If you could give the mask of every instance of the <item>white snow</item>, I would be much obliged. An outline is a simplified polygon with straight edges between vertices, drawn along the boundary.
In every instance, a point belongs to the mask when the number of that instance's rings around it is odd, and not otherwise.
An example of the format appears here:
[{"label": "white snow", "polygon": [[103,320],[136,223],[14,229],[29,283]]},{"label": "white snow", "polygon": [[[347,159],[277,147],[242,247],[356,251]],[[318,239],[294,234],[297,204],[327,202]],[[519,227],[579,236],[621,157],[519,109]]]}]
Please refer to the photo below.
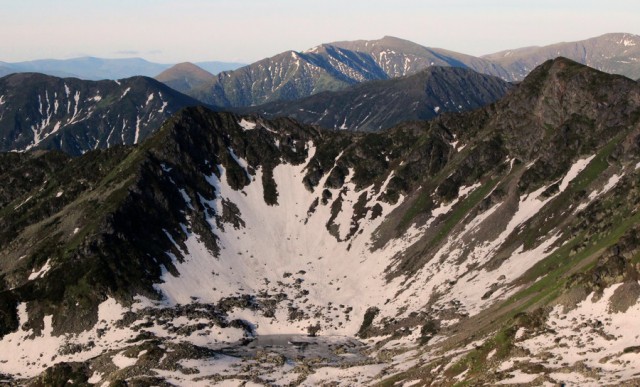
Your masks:
[{"label": "white snow", "polygon": [[427,222],[425,227],[429,227],[433,221],[434,221],[441,215],[449,213],[454,206],[462,199],[466,198],[473,191],[481,186],[481,183],[476,183],[468,187],[463,186],[459,188],[459,192],[457,197],[449,203],[441,203],[440,206],[432,210],[431,217]]},{"label": "white snow", "polygon": [[252,130],[256,128],[256,123],[248,121],[244,118],[243,117],[239,123],[238,121],[239,126],[245,130]]},{"label": "white snow", "polygon": [[589,199],[592,200],[608,192],[614,187],[615,187],[620,180],[623,175],[621,175],[613,174],[609,179],[602,189],[602,190],[598,191],[594,191],[589,195]]},{"label": "white snow", "polygon": [[22,202],[22,203],[15,207],[14,206],[14,210],[17,210],[18,209],[31,200],[33,196],[29,196],[29,197]]},{"label": "white snow", "polygon": [[62,196],[63,195],[63,191],[58,191],[56,194],[56,198],[58,198]]},{"label": "white snow", "polygon": [[500,385],[507,384],[511,385],[518,384],[525,384],[530,383],[540,376],[540,374],[528,374],[523,372],[519,370],[513,370],[508,373],[511,377],[507,379],[499,380],[496,384]]},{"label": "white snow", "polygon": [[599,190],[595,190],[590,193],[587,200],[579,205],[574,212],[577,213],[585,208],[596,199],[610,191],[610,190],[616,186],[624,174],[620,175],[614,173],[609,179],[605,185]]},{"label": "white snow", "polygon": [[95,384],[99,383],[102,379],[103,378],[103,374],[97,371],[95,371],[91,377],[87,380],[88,383]]},{"label": "white snow", "polygon": [[640,366],[640,357],[633,353],[624,353],[625,348],[640,344],[640,337],[637,327],[637,319],[640,314],[640,303],[637,302],[625,312],[612,313],[610,309],[610,298],[622,284],[616,284],[605,289],[601,298],[596,299],[594,292],[590,295],[574,309],[567,313],[563,313],[563,306],[557,306],[550,314],[547,324],[553,331],[533,337],[518,344],[535,356],[546,352],[551,353],[553,357],[543,357],[541,361],[549,368],[558,368],[563,362],[572,365],[577,362],[583,362],[589,367],[600,369],[604,372],[604,378],[600,379],[600,383],[618,383],[622,380],[633,378]]},{"label": "white snow", "polygon": [[34,270],[29,276],[28,278],[29,280],[33,280],[43,276],[51,269],[50,262],[50,260],[46,260],[48,261],[37,271]]},{"label": "white snow", "polygon": [[433,109],[436,114],[438,114],[440,110],[440,108],[441,107],[437,106]]},{"label": "white snow", "polygon": [[136,144],[138,143],[140,134],[141,117],[138,115],[137,115],[136,120],[136,125],[134,141],[133,143]]},{"label": "white snow", "polygon": [[[476,269],[470,273],[466,270],[471,264],[480,267],[491,259],[512,233],[534,216],[548,203],[561,193],[545,198],[541,196],[548,187],[541,188],[520,198],[517,209],[499,235],[493,240],[477,240],[476,232],[480,227],[503,203],[497,204],[474,219],[470,219],[462,231],[450,235],[444,244],[421,270],[410,284],[410,287],[402,284],[402,278],[394,285],[403,290],[396,297],[395,303],[380,308],[385,313],[392,314],[399,304],[408,306],[407,310],[419,310],[426,301],[414,294],[432,294],[436,292],[441,295],[435,306],[445,308],[452,302],[459,302],[462,310],[473,316],[498,300],[503,299],[516,292],[518,288],[501,286],[486,299],[482,299],[491,284],[498,283],[508,284],[523,274],[538,262],[554,252],[556,248],[555,243],[560,237],[560,233],[555,233],[531,250],[524,251],[522,246],[515,251],[496,270]],[[403,240],[393,241],[393,245],[400,246],[400,252],[417,241],[426,228],[411,227],[407,232]],[[560,187],[563,191],[593,157],[576,161],[561,181]],[[436,208],[436,214],[450,210],[449,205]],[[474,244],[470,246],[464,240],[474,240]],[[454,283],[449,283],[452,278],[459,279]],[[466,190],[461,190],[459,201]],[[433,218],[427,222],[427,227],[433,222]],[[462,265],[457,261],[464,258]],[[501,282],[497,278],[504,278]]]},{"label": "white snow", "polygon": [[592,161],[595,155],[593,155],[585,159],[581,159],[575,162],[570,169],[563,179],[559,187],[561,193],[567,188],[569,183]]},{"label": "white snow", "polygon": [[131,89],[131,87],[128,87],[123,93],[120,98],[121,99],[125,97]]},{"label": "white snow", "polygon": [[163,113],[168,105],[168,102],[167,101],[163,101],[162,104],[161,108],[157,111],[160,113]]},{"label": "white snow", "polygon": [[132,358],[125,355],[123,351],[112,357],[112,362],[120,369],[132,366],[136,364],[139,358],[148,351],[144,350],[138,353],[137,357]]},{"label": "white snow", "polygon": [[[295,165],[281,164],[274,169],[274,178],[278,188],[278,205],[272,206],[266,204],[263,199],[262,170],[257,170],[252,182],[242,191],[235,191],[226,185],[225,170],[219,166],[223,176],[219,179],[214,175],[206,177],[215,189],[217,198],[209,202],[200,197],[202,204],[219,214],[222,209],[222,200],[229,200],[237,206],[246,226],[236,229],[230,224],[225,224],[225,231],[219,230],[214,219],[209,220],[220,242],[221,250],[217,258],[204,246],[199,237],[184,227],[185,240],[184,262],[180,262],[174,257],[174,263],[181,276],[175,277],[167,272],[163,276],[164,282],[156,287],[165,295],[167,304],[190,303],[195,296],[203,302],[213,302],[225,296],[271,290],[278,281],[282,281],[284,272],[296,273],[303,269],[307,274],[291,276],[290,283],[297,277],[303,278],[302,287],[308,291],[308,302],[302,307],[311,309],[324,306],[329,298],[334,303],[353,307],[351,318],[348,322],[341,313],[332,314],[333,321],[342,322],[342,326],[326,327],[336,334],[356,332],[366,308],[387,298],[384,288],[384,269],[389,263],[387,254],[372,253],[369,249],[371,235],[384,217],[360,219],[360,227],[366,231],[351,237],[348,243],[339,241],[327,231],[326,224],[331,215],[331,206],[320,204],[312,215],[307,213],[311,204],[321,196],[326,175],[313,193],[307,191],[302,184],[305,164]],[[275,318],[265,318],[249,311],[234,311],[234,315],[258,323],[258,333],[304,333],[310,321],[288,322],[285,308],[277,312]],[[347,204],[335,220],[341,238],[345,238],[352,221]],[[370,187],[365,190],[346,194],[342,199],[352,203],[364,192],[373,201]],[[309,161],[315,151],[313,144],[307,143]],[[395,207],[382,202],[383,214]],[[338,189],[331,191],[336,198],[340,193]],[[273,285],[265,285],[266,278]]]},{"label": "white snow", "polygon": [[189,209],[193,210],[194,209],[191,202],[191,199],[183,188],[180,188],[179,191],[185,202],[189,208]]},{"label": "white snow", "polygon": [[353,386],[369,384],[375,376],[379,374],[384,368],[384,364],[371,365],[357,366],[346,368],[324,367],[316,369],[314,373],[309,375],[301,385],[302,386],[315,386],[324,385],[336,381],[342,386]]},{"label": "white snow", "polygon": [[[78,334],[67,334],[53,337],[52,316],[44,316],[44,328],[40,335],[35,335],[32,330],[19,330],[4,336],[0,341],[0,372],[19,376],[24,378],[35,376],[54,364],[65,361],[83,361],[89,359],[109,350],[121,348],[127,345],[126,340],[133,338],[137,333],[127,328],[121,329],[114,328],[114,322],[121,317],[125,310],[112,299],[108,299],[99,306],[98,315],[98,324],[89,331]],[[95,342],[95,347],[85,351],[69,355],[61,355],[58,351],[65,343],[85,345],[91,341]],[[18,306],[19,322],[21,327],[28,321],[27,304],[21,302]],[[103,330],[103,334],[99,338],[98,330]]]},{"label": "white snow", "polygon": [[148,97],[146,101],[145,106],[148,106],[150,102],[152,102],[154,98],[154,94],[152,92]]},{"label": "white snow", "polygon": [[632,47],[636,45],[636,42],[634,40],[625,38],[619,43],[627,47]]}]

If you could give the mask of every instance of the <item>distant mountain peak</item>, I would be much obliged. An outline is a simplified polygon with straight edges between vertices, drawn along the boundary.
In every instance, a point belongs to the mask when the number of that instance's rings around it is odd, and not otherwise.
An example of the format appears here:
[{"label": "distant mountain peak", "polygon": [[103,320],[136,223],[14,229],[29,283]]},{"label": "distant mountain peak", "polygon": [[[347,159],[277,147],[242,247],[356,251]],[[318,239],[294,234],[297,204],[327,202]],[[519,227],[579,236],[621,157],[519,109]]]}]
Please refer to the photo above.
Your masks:
[{"label": "distant mountain peak", "polygon": [[207,79],[212,79],[214,75],[198,66],[190,62],[183,62],[175,65],[166,70],[165,70],[154,78],[162,82],[176,77],[177,76],[188,76],[196,78]]},{"label": "distant mountain peak", "polygon": [[505,68],[513,79],[522,79],[533,69],[547,60],[562,56],[608,73],[623,75],[633,79],[640,77],[640,36],[628,33],[609,33],[600,36],[578,41],[558,43],[540,47],[536,46],[507,50],[483,56],[482,58],[489,60]]}]

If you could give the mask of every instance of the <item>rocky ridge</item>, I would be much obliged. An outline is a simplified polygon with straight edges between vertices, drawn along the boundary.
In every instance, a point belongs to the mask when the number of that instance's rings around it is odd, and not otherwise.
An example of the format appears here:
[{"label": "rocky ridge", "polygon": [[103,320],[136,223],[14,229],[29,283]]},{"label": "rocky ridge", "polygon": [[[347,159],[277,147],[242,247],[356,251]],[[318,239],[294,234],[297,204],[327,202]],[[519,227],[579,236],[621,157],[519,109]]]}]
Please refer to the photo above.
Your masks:
[{"label": "rocky ridge", "polygon": [[256,113],[268,118],[282,116],[289,117],[301,122],[335,130],[379,131],[390,128],[402,122],[413,120],[429,120],[442,113],[467,111],[483,107],[501,98],[511,89],[512,85],[498,78],[484,75],[462,68],[432,66],[414,75],[380,81],[372,81],[348,87],[339,91],[319,93],[296,101],[280,101],[254,107],[234,110],[240,113]]},{"label": "rocky ridge", "polygon": [[34,149],[58,149],[73,155],[79,155],[89,150],[121,144],[137,144],[158,128],[166,119],[185,106],[195,106],[201,103],[150,78],[136,77],[115,81],[86,81],[74,78],[60,78],[34,73],[21,73],[0,78],[0,151],[22,151]]},{"label": "rocky ridge", "polygon": [[[428,383],[436,384],[557,383],[617,384],[637,382],[633,322],[638,312],[638,242],[640,86],[625,77],[608,75],[562,58],[542,64],[506,97],[483,109],[461,114],[444,114],[431,121],[407,123],[380,133],[327,132],[286,119],[268,120],[189,107],[167,121],[159,132],[140,145],[90,152],[75,160],[54,152],[2,155],[0,176],[11,184],[0,191],[1,251],[0,372],[13,380],[43,383],[60,379],[94,383],[188,384],[205,383],[321,384]],[[278,340],[274,335],[285,335],[285,344],[260,344],[260,339]],[[251,341],[254,349],[242,350],[242,342]],[[308,332],[318,339],[302,339]]]}]

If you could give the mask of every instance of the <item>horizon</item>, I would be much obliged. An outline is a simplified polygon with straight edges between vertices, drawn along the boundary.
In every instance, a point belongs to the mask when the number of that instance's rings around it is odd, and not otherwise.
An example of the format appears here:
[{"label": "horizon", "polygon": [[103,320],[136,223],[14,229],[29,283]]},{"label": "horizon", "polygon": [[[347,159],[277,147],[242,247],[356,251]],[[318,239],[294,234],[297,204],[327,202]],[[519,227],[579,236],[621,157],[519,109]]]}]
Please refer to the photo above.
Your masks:
[{"label": "horizon", "polygon": [[[210,62],[231,63],[247,65],[282,53],[288,51],[304,52],[304,51],[323,44],[330,44],[338,42],[350,41],[367,40],[372,41],[379,40],[385,37],[391,37],[404,40],[411,40],[396,36],[387,35],[374,39],[364,39],[342,40],[337,40],[329,42],[323,42],[302,50],[295,50],[291,49],[271,54],[266,57],[257,59],[251,62],[244,62],[230,61],[215,59],[208,59],[192,61],[186,60],[181,60],[170,62],[164,61],[155,61],[146,57],[141,56],[103,57],[89,54],[80,56],[75,56],[64,58],[46,57],[30,59],[18,61],[8,61],[0,58],[0,63],[14,64],[24,62],[47,61],[62,61],[84,59],[119,60],[125,60],[130,59],[143,60],[152,63],[164,65],[176,65],[182,63],[193,63],[193,64]],[[549,45],[576,42],[599,37],[610,34],[626,34],[640,36],[640,35],[622,31],[615,31],[602,34],[595,36],[586,37],[582,39],[572,40],[562,40],[544,44],[504,48],[497,51],[490,52],[483,54],[475,55],[464,52],[452,50],[446,47],[434,46],[427,46],[414,42],[428,48],[445,49],[462,54],[466,54],[480,57],[506,51],[525,48],[536,47],[544,47]]]},{"label": "horizon", "polygon": [[168,0],[141,0],[133,4],[120,0],[113,0],[107,4],[94,0],[66,0],[54,3],[38,0],[19,2],[0,0],[4,10],[0,17],[0,33],[11,38],[0,41],[0,61],[11,63],[44,59],[63,60],[84,57],[116,59],[139,58],[152,62],[165,64],[212,61],[250,63],[290,50],[303,51],[321,44],[338,41],[375,40],[385,36],[392,36],[411,41],[426,47],[440,48],[475,56],[480,56],[510,49],[584,40],[608,33],[621,32],[640,35],[640,4],[629,0],[619,0],[614,4],[602,1],[565,1],[561,4],[548,0],[532,4],[522,1],[507,2],[496,0],[477,2],[470,0],[456,0],[443,4],[430,0],[369,1],[357,0],[348,3],[332,0],[317,4],[303,4],[289,0],[260,1],[256,0],[188,0],[180,2]]}]

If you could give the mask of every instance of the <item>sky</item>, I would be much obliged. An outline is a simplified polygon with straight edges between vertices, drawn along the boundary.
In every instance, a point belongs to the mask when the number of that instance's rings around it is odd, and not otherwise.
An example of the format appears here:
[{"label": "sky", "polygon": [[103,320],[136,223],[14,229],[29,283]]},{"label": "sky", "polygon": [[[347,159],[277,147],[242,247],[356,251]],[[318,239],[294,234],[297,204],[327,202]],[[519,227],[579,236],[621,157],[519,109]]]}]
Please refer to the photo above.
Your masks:
[{"label": "sky", "polygon": [[212,60],[248,63],[288,50],[302,51],[323,43],[345,40],[378,39],[386,35],[399,37],[430,47],[438,47],[473,55],[481,55],[512,48],[586,39],[610,32],[624,32],[640,34],[640,0],[535,0],[438,0],[112,0],[0,0],[0,61],[11,62],[46,58],[65,59],[83,56],[110,58],[141,57],[154,62],[167,63],[206,61]]}]

